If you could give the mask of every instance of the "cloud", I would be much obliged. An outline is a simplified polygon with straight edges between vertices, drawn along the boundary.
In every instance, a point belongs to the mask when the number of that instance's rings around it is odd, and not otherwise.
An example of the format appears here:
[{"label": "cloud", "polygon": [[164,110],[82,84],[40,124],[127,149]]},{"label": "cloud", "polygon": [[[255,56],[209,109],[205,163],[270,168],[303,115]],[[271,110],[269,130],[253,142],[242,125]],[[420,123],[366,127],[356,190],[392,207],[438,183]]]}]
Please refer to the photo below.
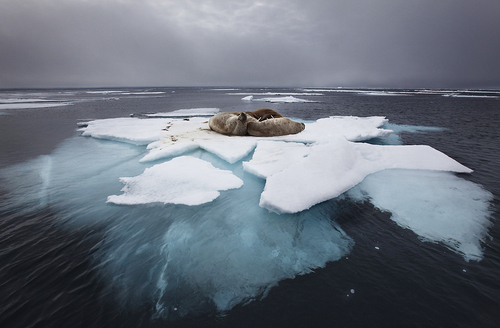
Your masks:
[{"label": "cloud", "polygon": [[252,86],[369,86],[394,87],[483,87],[500,85],[500,64],[496,57],[500,50],[500,6],[496,0],[467,1],[463,0],[434,2],[425,0],[406,2],[391,0],[353,0],[348,2],[325,0],[268,0],[264,1],[194,0],[173,1],[95,0],[4,0],[0,5],[0,87],[37,87],[227,85]]}]

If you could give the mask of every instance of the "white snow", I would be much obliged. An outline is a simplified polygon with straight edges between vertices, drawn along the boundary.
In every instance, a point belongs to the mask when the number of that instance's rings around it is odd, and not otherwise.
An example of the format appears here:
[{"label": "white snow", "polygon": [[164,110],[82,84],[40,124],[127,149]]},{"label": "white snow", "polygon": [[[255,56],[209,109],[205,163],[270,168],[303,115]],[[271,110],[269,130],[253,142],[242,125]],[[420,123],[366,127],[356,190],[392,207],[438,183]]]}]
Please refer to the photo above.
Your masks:
[{"label": "white snow", "polygon": [[316,204],[336,197],[358,184],[368,175],[384,169],[394,168],[440,170],[471,173],[471,170],[429,146],[382,146],[352,143],[340,137],[325,143],[317,144],[312,146],[309,155],[303,159],[290,165],[282,171],[267,177],[266,184],[260,200],[260,206],[270,209],[279,213],[295,213],[308,209]]},{"label": "white snow", "polygon": [[113,195],[108,197],[108,202],[124,205],[132,205],[159,202],[166,203],[192,205],[198,205],[212,201],[219,196],[218,190],[227,190],[241,187],[244,182],[229,171],[217,169],[210,163],[193,157],[183,156],[175,158],[168,162],[162,163],[146,169],[143,174],[135,177],[125,177],[120,179],[125,185],[123,195]]},{"label": "white snow", "polygon": [[243,162],[243,166],[244,170],[264,179],[281,171],[293,163],[295,163],[301,160],[309,154],[310,149],[311,148],[302,143],[298,143],[279,141],[267,141],[263,140],[258,142],[258,145],[251,160],[247,162]]},{"label": "white snow", "polygon": [[114,118],[110,119],[105,119],[86,122],[87,126],[79,129],[82,133],[83,136],[89,136],[101,139],[107,139],[127,142],[138,145],[144,145],[159,140],[162,134],[162,129],[166,127],[170,120],[166,119],[147,119],[149,120],[134,118]]},{"label": "white snow", "polygon": [[319,119],[315,122],[310,123],[306,123],[306,129],[300,133],[295,135],[290,135],[281,137],[282,140],[298,142],[304,142],[308,143],[320,141],[327,141],[333,137],[342,136],[350,141],[365,141],[373,138],[386,137],[394,131],[381,128],[388,120],[384,117],[380,116],[368,117],[352,117],[354,116],[339,117],[331,116],[333,117]]},{"label": "white snow", "polygon": [[218,139],[201,139],[197,141],[200,147],[207,151],[212,153],[218,156],[226,161],[231,164],[235,163],[251,153],[256,146],[256,141],[252,138],[237,137],[233,137],[228,140]]}]

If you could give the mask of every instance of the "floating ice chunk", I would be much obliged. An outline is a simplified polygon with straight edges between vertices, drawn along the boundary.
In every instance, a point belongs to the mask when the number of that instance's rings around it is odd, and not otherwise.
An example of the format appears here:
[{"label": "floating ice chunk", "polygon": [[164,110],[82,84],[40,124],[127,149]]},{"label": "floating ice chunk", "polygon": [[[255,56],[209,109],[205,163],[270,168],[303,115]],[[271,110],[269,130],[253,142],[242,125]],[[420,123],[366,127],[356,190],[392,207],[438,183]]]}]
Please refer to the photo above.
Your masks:
[{"label": "floating ice chunk", "polygon": [[271,97],[267,98],[253,99],[256,101],[262,101],[276,103],[299,103],[314,102],[318,102],[316,101],[309,100],[293,97],[295,96],[287,96],[283,97]]},{"label": "floating ice chunk", "polygon": [[305,142],[310,143],[323,140],[328,140],[333,137],[343,136],[345,138],[350,141],[362,141],[380,137],[385,137],[391,134],[394,131],[380,128],[389,121],[384,117],[380,116],[368,117],[354,117],[350,116],[346,117],[333,117],[320,119],[311,123],[305,123],[306,127],[300,134],[284,136],[280,139],[288,141]]},{"label": "floating ice chunk", "polygon": [[406,96],[410,95],[404,92],[383,91],[382,91],[363,91],[358,93],[362,95],[379,96]]},{"label": "floating ice chunk", "polygon": [[72,103],[68,102],[44,102],[38,101],[40,102],[18,102],[14,103],[14,102],[4,104],[0,104],[0,110],[11,109],[21,109],[42,108],[46,108],[64,106],[72,105]]},{"label": "floating ice chunk", "polygon": [[170,140],[177,140],[177,135],[183,135],[185,139],[192,139],[201,130],[209,130],[206,118],[195,117],[188,120],[178,119],[156,118],[149,119],[129,118],[115,118],[98,120],[87,122],[85,126],[79,129],[83,136],[90,136],[96,138],[126,142],[138,145],[145,145],[161,139]]},{"label": "floating ice chunk", "polygon": [[356,144],[339,137],[328,142],[312,146],[309,155],[300,161],[277,173],[267,178],[265,187],[260,200],[260,206],[279,213],[296,213],[307,209],[318,203],[334,198],[353,187],[360,182],[368,175],[387,168],[424,169],[443,170],[471,173],[471,170],[440,152],[428,146],[382,146],[366,144]]},{"label": "floating ice chunk", "polygon": [[[325,94],[320,93],[316,93],[296,92],[265,92],[263,93],[252,93],[252,96],[258,95],[259,96],[321,96]],[[227,93],[227,95],[248,95],[248,93]]]},{"label": "floating ice chunk", "polygon": [[210,163],[197,158],[185,156],[175,158],[168,162],[162,163],[146,169],[143,174],[133,177],[119,178],[126,186],[121,190],[125,193],[121,195],[113,195],[108,197],[108,202],[124,205],[130,205],[152,203],[158,202],[167,203],[191,205],[199,205],[205,203],[210,202],[219,196],[218,190],[225,190],[238,188],[242,186],[243,181],[228,171],[217,169]]},{"label": "floating ice chunk", "polygon": [[116,90],[105,90],[103,91],[88,91],[85,93],[92,94],[103,94],[107,95],[105,94],[116,93],[123,93],[126,91]]},{"label": "floating ice chunk", "polygon": [[203,140],[203,139],[196,140],[200,147],[209,152],[214,154],[223,159],[229,163],[232,164],[240,160],[254,150],[256,145],[256,141],[254,138],[238,137],[233,137]]},{"label": "floating ice chunk", "polygon": [[240,100],[247,101],[251,101],[253,100],[253,96],[251,95],[244,97]]},{"label": "floating ice chunk", "polygon": [[7,98],[1,99],[0,97],[0,104],[19,103],[29,103],[48,102],[55,102],[52,100],[37,98]]},{"label": "floating ice chunk", "polygon": [[107,139],[131,143],[138,145],[144,145],[160,139],[162,134],[162,130],[169,123],[169,119],[149,119],[127,118],[112,118],[92,121],[88,122],[86,127],[79,129],[82,133],[83,136],[89,136],[101,139]]},{"label": "floating ice chunk", "polygon": [[359,186],[348,192],[350,196],[359,199],[366,197],[377,207],[381,209],[392,213],[391,219],[401,226],[412,230],[426,241],[442,243],[452,250],[462,255],[466,261],[473,260],[480,260],[482,256],[481,242],[487,237],[487,229],[491,224],[489,220],[490,213],[489,204],[493,198],[492,194],[472,182],[459,178],[448,172],[441,172],[406,170],[387,170],[368,176]]},{"label": "floating ice chunk", "polygon": [[243,168],[248,172],[262,178],[266,178],[276,173],[281,171],[290,165],[301,160],[303,158],[309,154],[310,148],[304,144],[300,143],[277,141],[265,141],[263,140],[258,142],[257,147],[251,160],[247,162],[243,162]]},{"label": "floating ice chunk", "polygon": [[460,98],[499,98],[498,96],[486,95],[476,95],[458,94],[446,94],[442,96],[444,96]]},{"label": "floating ice chunk", "polygon": [[[196,147],[192,142],[204,143],[205,149],[226,160],[237,161],[248,154],[252,149],[248,150],[248,145],[254,146],[248,139],[259,140],[263,138],[245,137],[239,138],[229,137],[212,131],[208,126],[206,118],[198,117],[193,117],[189,119],[161,118],[142,119],[136,118],[118,118],[97,120],[81,124],[82,135],[131,143],[139,145],[149,144],[147,149],[151,149],[151,153],[143,158],[141,162],[153,161],[162,158],[179,155]],[[386,136],[393,131],[379,128],[387,121],[384,117],[368,117],[364,118],[352,117],[331,117],[325,119],[321,119],[313,123],[306,123],[306,129],[299,134],[268,138],[266,140],[312,143],[323,140],[327,140],[333,136],[343,136],[350,140],[357,141]],[[214,148],[215,143],[209,143],[202,140],[218,140],[218,144],[223,140],[227,143],[225,148],[236,148],[233,150],[220,147]],[[174,149],[166,149],[175,145]]]},{"label": "floating ice chunk", "polygon": [[166,112],[150,114],[146,114],[146,116],[151,117],[177,117],[200,116],[211,116],[219,112],[221,110],[218,108],[194,108],[190,109],[181,109],[170,112]]},{"label": "floating ice chunk", "polygon": [[123,95],[154,95],[163,94],[166,92],[156,91],[147,91],[143,92],[126,92],[120,93]]}]

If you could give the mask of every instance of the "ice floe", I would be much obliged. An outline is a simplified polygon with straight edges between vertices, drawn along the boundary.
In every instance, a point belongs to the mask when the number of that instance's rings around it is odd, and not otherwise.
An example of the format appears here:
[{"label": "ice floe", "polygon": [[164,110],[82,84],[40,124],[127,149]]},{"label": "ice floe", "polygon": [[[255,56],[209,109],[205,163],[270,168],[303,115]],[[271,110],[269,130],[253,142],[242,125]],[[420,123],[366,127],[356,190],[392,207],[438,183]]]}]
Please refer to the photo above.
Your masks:
[{"label": "ice floe", "polygon": [[108,197],[108,202],[119,204],[133,205],[150,203],[155,202],[191,205],[198,205],[212,201],[219,196],[219,190],[227,190],[241,187],[244,181],[233,175],[231,171],[226,171],[215,168],[212,164],[197,158],[185,156],[175,158],[168,162],[162,163],[146,169],[141,175],[134,177],[125,177],[120,179],[125,185],[123,195],[113,195]]},{"label": "ice floe", "polygon": [[[99,227],[105,236],[92,255],[105,288],[123,304],[136,306],[151,305],[156,317],[172,318],[211,311],[227,311],[235,306],[264,296],[282,280],[305,274],[348,255],[355,241],[345,233],[336,219],[343,212],[338,199],[349,202],[370,202],[380,210],[390,212],[391,219],[403,228],[412,230],[421,240],[443,245],[469,260],[482,260],[482,244],[488,236],[491,194],[480,186],[450,172],[469,173],[473,171],[448,156],[426,145],[370,144],[371,139],[378,138],[377,143],[389,140],[394,131],[435,131],[431,128],[391,125],[385,117],[347,117],[333,116],[306,123],[305,130],[295,135],[267,138],[225,136],[209,130],[206,117],[174,118],[117,118],[88,121],[80,125],[81,135],[70,138],[61,143],[53,153],[0,171],[0,177],[15,199],[6,210],[49,207],[62,222],[77,229]],[[381,255],[387,248],[372,245]]]},{"label": "ice floe", "polygon": [[13,109],[25,109],[42,108],[46,108],[72,105],[72,103],[68,102],[56,102],[50,101],[46,100],[48,101],[26,102],[18,101],[16,102],[0,103],[0,110]]},{"label": "ice floe", "polygon": [[244,97],[243,100],[250,101],[248,100],[254,101],[258,101],[276,103],[301,103],[316,102],[318,101],[304,99],[300,98],[297,98],[293,96],[276,97],[272,97],[260,98],[256,99],[251,96],[247,96],[249,97]]},{"label": "ice floe", "polygon": [[[146,203],[165,202],[180,202],[162,194],[178,193],[184,197],[183,204],[196,204],[201,202],[199,186],[220,179],[216,168],[207,169],[210,164],[201,159],[187,163],[185,157],[174,157],[201,149],[229,163],[234,172],[242,170],[265,181],[257,204],[262,208],[283,215],[310,211],[317,205],[346,193],[356,199],[366,197],[381,209],[391,211],[396,222],[413,230],[426,240],[443,243],[448,247],[464,255],[465,259],[481,259],[480,241],[484,239],[488,223],[490,194],[478,186],[451,175],[442,178],[444,172],[472,173],[472,170],[432,147],[424,145],[376,145],[364,142],[376,138],[388,139],[393,131],[383,127],[390,125],[385,117],[377,116],[371,117],[334,116],[305,123],[306,129],[299,134],[266,138],[225,136],[209,130],[206,118],[196,117],[188,119],[168,118],[120,118],[87,122],[81,130],[83,135],[138,144],[147,144],[148,153],[139,160],[143,163],[163,160],[168,162],[153,166],[134,178],[122,178],[125,186],[123,195],[110,196],[109,201],[122,204]],[[377,176],[390,177],[391,172],[397,172],[396,177],[403,177],[415,170],[419,172],[436,172],[443,182],[441,190],[437,187],[425,187],[433,184],[432,179],[422,178],[423,184],[422,191],[417,193],[425,196],[425,189],[439,204],[441,200],[439,193],[445,193],[457,210],[451,211],[452,205],[443,205],[442,210],[447,213],[464,212],[463,222],[458,226],[453,226],[452,218],[454,214],[445,215],[434,225],[418,216],[414,207],[421,207],[430,212],[439,207],[428,200],[408,200],[411,196],[397,197],[384,191],[383,183],[378,183]],[[386,188],[402,195],[409,195],[418,188],[406,180],[401,182],[387,178],[391,185]],[[219,189],[238,188],[236,179],[231,186],[202,187],[204,193],[209,194],[203,201],[214,200]],[[170,181],[170,175],[164,175],[168,172],[177,172],[184,180],[181,191],[175,191],[177,184]],[[414,131],[413,127],[395,126],[400,130]],[[447,192],[458,186],[465,189],[455,192]],[[151,191],[145,187],[151,183]],[[429,191],[438,190],[436,195]],[[134,189],[135,184],[143,186]],[[159,185],[170,186],[163,189]],[[157,187],[155,179],[160,181]],[[466,231],[473,231],[472,236]]]},{"label": "ice floe", "polygon": [[470,173],[471,170],[438,151],[428,146],[383,146],[353,143],[339,137],[326,143],[312,146],[307,157],[290,165],[281,171],[267,177],[265,188],[261,196],[260,205],[271,210],[281,213],[293,213],[303,211],[321,202],[337,197],[362,181],[368,175],[382,170],[396,168],[438,170]]},{"label": "ice floe", "polygon": [[165,112],[149,114],[146,114],[147,117],[179,117],[202,116],[211,116],[219,112],[221,110],[218,108],[193,108],[191,109],[181,109],[170,112]]},{"label": "ice floe", "polygon": [[[298,134],[271,138],[231,137],[215,133],[208,128],[206,119],[197,117],[189,120],[173,119],[146,119],[124,118],[93,121],[83,128],[83,135],[125,141],[137,144],[148,144],[150,151],[140,162],[156,161],[165,158],[177,156],[200,147],[230,163],[236,163],[249,154],[257,147],[252,159],[242,164],[246,171],[267,180],[260,201],[260,206],[279,213],[294,213],[306,210],[319,203],[337,197],[362,181],[366,176],[385,169],[414,169],[437,170],[469,173],[473,171],[429,146],[384,146],[353,142],[386,136],[393,131],[381,128],[387,120],[383,117],[330,117],[307,123],[305,131]],[[171,169],[175,169],[172,163]]]}]

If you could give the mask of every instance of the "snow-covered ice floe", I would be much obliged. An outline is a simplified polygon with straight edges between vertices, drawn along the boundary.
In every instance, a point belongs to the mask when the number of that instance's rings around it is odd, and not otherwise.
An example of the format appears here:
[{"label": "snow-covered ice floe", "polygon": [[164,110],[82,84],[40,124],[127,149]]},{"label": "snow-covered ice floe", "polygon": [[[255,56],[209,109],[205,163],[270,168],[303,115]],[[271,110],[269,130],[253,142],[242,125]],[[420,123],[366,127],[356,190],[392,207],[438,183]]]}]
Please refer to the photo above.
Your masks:
[{"label": "snow-covered ice floe", "polygon": [[159,117],[149,118],[128,117],[89,121],[80,125],[81,135],[67,139],[51,154],[0,171],[0,177],[12,194],[10,205],[15,210],[48,206],[66,226],[84,231],[98,227],[104,236],[92,256],[97,265],[100,279],[123,306],[141,306],[147,302],[154,308],[155,316],[173,318],[192,313],[227,311],[237,305],[263,297],[282,280],[311,272],[349,254],[355,241],[345,233],[335,218],[343,213],[339,201],[370,202],[377,208],[391,213],[391,219],[403,228],[412,230],[423,240],[448,247],[468,261],[482,259],[482,243],[487,241],[492,194],[452,172],[468,173],[472,170],[427,145],[399,145],[391,135],[401,131],[414,132],[424,128],[390,124],[385,117],[345,117],[333,116],[305,123],[305,130],[298,134],[266,138],[227,136],[210,131],[206,117],[172,118]]},{"label": "snow-covered ice floe", "polygon": [[147,114],[144,116],[151,117],[181,117],[204,116],[211,116],[219,112],[221,110],[218,108],[193,108],[189,109],[181,109],[170,112],[155,113],[151,114]]},{"label": "snow-covered ice floe", "polygon": [[[245,171],[265,180],[265,185],[260,198],[259,206],[277,213],[297,213],[308,209],[317,204],[337,197],[364,181],[369,175],[389,169],[424,170],[470,173],[473,171],[434,148],[423,145],[373,145],[362,141],[389,136],[393,131],[382,128],[387,121],[385,117],[337,117],[334,116],[307,123],[304,131],[299,134],[268,138],[224,136],[209,130],[206,119],[197,117],[188,120],[172,119],[147,119],[125,118],[91,121],[82,130],[82,135],[129,142],[135,144],[148,144],[149,152],[139,161],[146,162],[165,160],[200,148],[215,155],[231,164],[239,162],[253,152],[252,159],[240,163]],[[146,187],[153,184],[145,183],[143,188],[135,190],[132,194],[141,199],[140,203],[146,203],[151,190]],[[206,169],[202,161],[197,161],[190,164],[190,171],[202,172]],[[183,172],[183,166],[172,161],[165,170]],[[121,179],[128,185],[129,181],[136,183],[145,177],[138,176],[133,180],[126,178]],[[192,174],[183,178],[201,182],[199,176]],[[148,172],[148,180],[156,173],[160,176],[161,169],[156,167],[154,172]],[[188,188],[193,188],[193,195],[197,192],[194,181]],[[150,197],[150,202],[158,202],[158,198]],[[120,196],[112,196],[111,200],[120,199]],[[170,202],[167,196],[160,201]],[[215,179],[221,179],[215,174],[210,174]],[[130,192],[126,191],[127,197],[131,197]],[[227,179],[232,179],[231,175],[226,175]]]},{"label": "snow-covered ice floe", "polygon": [[301,103],[316,102],[318,101],[304,99],[295,97],[290,95],[286,96],[278,97],[272,97],[260,98],[256,99],[253,95],[248,95],[250,96],[243,97],[242,100],[245,101],[258,101],[276,103]]},{"label": "snow-covered ice floe", "polygon": [[33,102],[21,100],[19,101],[9,101],[5,103],[0,102],[0,110],[13,109],[23,109],[44,108],[67,106],[72,105],[72,102],[62,102],[46,100],[41,100]]},{"label": "snow-covered ice floe", "polygon": [[220,170],[216,168],[210,163],[193,157],[185,156],[181,156],[164,163],[146,169],[143,174],[136,177],[120,178],[127,185],[121,190],[125,193],[119,196],[113,195],[108,197],[108,201],[117,204],[127,205],[142,204],[156,202],[191,205],[199,205],[213,200],[219,196],[218,190],[227,190],[241,187],[244,182],[229,171]]}]

